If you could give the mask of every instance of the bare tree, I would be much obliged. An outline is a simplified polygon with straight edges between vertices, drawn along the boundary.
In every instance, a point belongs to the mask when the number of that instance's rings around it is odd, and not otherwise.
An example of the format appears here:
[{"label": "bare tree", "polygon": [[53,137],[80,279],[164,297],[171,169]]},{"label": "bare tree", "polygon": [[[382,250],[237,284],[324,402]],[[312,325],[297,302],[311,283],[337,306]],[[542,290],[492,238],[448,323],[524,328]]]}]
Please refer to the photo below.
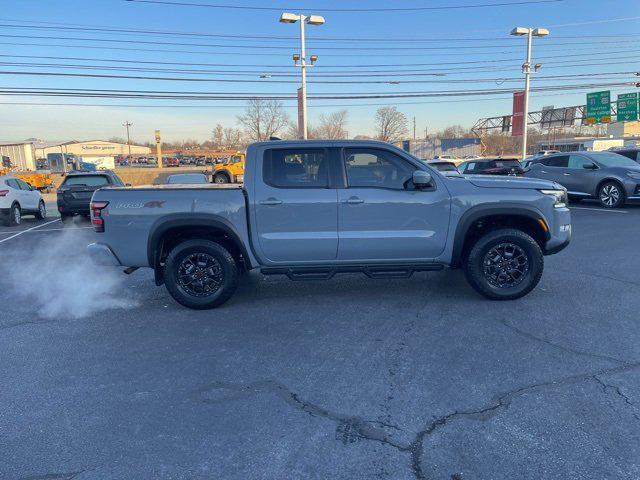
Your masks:
[{"label": "bare tree", "polygon": [[331,139],[343,139],[347,137],[346,127],[348,114],[347,110],[339,110],[341,111],[334,112],[328,115],[322,114],[320,117],[320,124],[315,133],[316,138]]},{"label": "bare tree", "polygon": [[393,143],[400,141],[408,131],[407,124],[407,120],[405,116],[402,112],[398,111],[397,107],[393,106],[391,107],[382,107],[377,110],[375,117],[375,123],[377,134],[377,138],[382,141]]},{"label": "bare tree", "polygon": [[268,140],[270,137],[275,135],[289,124],[289,118],[283,108],[282,103],[276,100],[270,100],[255,98],[248,101],[244,114],[237,117],[238,121],[244,128],[248,136],[251,140],[258,141]]},{"label": "bare tree", "polygon": [[218,149],[223,147],[224,139],[224,128],[222,124],[218,123],[212,131],[212,140],[215,145]]},{"label": "bare tree", "polygon": [[234,128],[224,128],[224,144],[226,148],[233,149],[238,149],[242,144],[242,133],[240,129]]}]

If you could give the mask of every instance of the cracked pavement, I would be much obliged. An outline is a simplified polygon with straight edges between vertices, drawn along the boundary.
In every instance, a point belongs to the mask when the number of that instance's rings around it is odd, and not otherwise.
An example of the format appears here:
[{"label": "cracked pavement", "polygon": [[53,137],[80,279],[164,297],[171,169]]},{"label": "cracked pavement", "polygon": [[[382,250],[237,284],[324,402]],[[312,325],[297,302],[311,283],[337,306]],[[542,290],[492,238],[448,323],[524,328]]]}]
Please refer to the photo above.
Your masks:
[{"label": "cracked pavement", "polygon": [[[640,233],[640,207],[626,207],[627,215],[574,209],[574,241],[568,250],[546,259],[546,269],[539,287],[527,297],[514,302],[487,302],[473,293],[458,271],[423,273],[409,279],[375,280],[345,274],[327,282],[292,282],[283,278],[254,275],[244,281],[238,294],[223,308],[202,313],[179,308],[162,289],[153,285],[151,272],[139,271],[124,279],[117,295],[136,306],[104,310],[84,318],[65,316],[41,318],[34,313],[38,305],[17,300],[10,286],[10,274],[0,269],[0,377],[3,383],[0,392],[0,478],[25,480],[158,478],[169,479],[475,479],[640,478],[640,265],[636,246]],[[26,234],[0,245],[2,256],[30,255],[61,232]],[[72,240],[62,262],[74,262],[93,233],[83,229]],[[43,272],[55,282],[55,272]]]}]

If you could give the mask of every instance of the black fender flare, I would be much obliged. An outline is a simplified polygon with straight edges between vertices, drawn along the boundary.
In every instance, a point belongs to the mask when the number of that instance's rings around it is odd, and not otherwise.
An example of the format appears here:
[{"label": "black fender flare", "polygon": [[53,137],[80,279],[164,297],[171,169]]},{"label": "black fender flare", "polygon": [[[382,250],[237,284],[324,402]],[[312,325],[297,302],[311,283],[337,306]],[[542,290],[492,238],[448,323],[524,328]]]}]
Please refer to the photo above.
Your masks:
[{"label": "black fender flare", "polygon": [[[533,206],[528,206],[517,203],[502,203],[498,204],[488,204],[478,205],[467,210],[462,216],[458,222],[454,236],[451,262],[451,266],[459,266],[462,256],[464,244],[471,226],[477,221],[485,217],[495,216],[499,215],[517,217],[525,217],[533,220],[537,222],[541,220],[548,226],[548,224],[542,212]],[[547,241],[551,238],[547,228],[545,231],[545,240]]]},{"label": "black fender flare", "polygon": [[222,231],[230,237],[239,248],[242,254],[248,268],[251,268],[251,262],[250,257],[246,248],[235,228],[228,220],[218,215],[205,213],[178,213],[164,216],[157,220],[151,227],[147,247],[147,253],[149,265],[155,269],[160,259],[159,255],[162,249],[158,249],[161,237],[170,229],[184,227],[202,227],[213,228]]}]

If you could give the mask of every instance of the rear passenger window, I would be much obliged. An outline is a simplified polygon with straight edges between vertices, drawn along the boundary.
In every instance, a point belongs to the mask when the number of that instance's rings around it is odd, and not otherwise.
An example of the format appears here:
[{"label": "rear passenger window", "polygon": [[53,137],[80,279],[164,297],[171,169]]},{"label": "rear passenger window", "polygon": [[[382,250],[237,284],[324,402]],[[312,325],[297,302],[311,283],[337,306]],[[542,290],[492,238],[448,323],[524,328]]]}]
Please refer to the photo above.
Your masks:
[{"label": "rear passenger window", "polygon": [[324,149],[272,149],[265,153],[263,168],[263,179],[265,183],[278,188],[329,188],[329,161]]},{"label": "rear passenger window", "polygon": [[568,165],[569,156],[563,155],[561,156],[551,156],[541,161],[544,165],[552,167],[561,167],[566,168]]},{"label": "rear passenger window", "polygon": [[407,181],[411,180],[414,169],[409,163],[393,153],[381,150],[369,149],[345,149],[345,165],[349,187],[355,188],[362,187],[374,187],[401,190],[405,189]]},{"label": "rear passenger window", "polygon": [[9,179],[5,181],[6,185],[14,189],[19,190],[20,190],[20,187],[15,179]]}]

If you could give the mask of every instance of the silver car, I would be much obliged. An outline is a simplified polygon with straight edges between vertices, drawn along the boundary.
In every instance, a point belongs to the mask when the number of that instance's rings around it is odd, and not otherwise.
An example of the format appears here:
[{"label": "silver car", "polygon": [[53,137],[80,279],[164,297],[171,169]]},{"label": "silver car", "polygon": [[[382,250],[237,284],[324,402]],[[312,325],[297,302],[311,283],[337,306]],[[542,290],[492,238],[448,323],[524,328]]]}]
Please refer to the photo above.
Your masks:
[{"label": "silver car", "polygon": [[567,189],[569,196],[575,198],[593,198],[598,199],[603,207],[608,208],[622,207],[627,200],[640,200],[640,165],[627,157],[608,151],[600,152],[568,152],[544,156],[534,159],[524,176],[550,180],[562,185]]},{"label": "silver car", "polygon": [[184,173],[182,174],[173,174],[167,177],[166,184],[205,184],[210,183],[206,175],[201,173]]}]

